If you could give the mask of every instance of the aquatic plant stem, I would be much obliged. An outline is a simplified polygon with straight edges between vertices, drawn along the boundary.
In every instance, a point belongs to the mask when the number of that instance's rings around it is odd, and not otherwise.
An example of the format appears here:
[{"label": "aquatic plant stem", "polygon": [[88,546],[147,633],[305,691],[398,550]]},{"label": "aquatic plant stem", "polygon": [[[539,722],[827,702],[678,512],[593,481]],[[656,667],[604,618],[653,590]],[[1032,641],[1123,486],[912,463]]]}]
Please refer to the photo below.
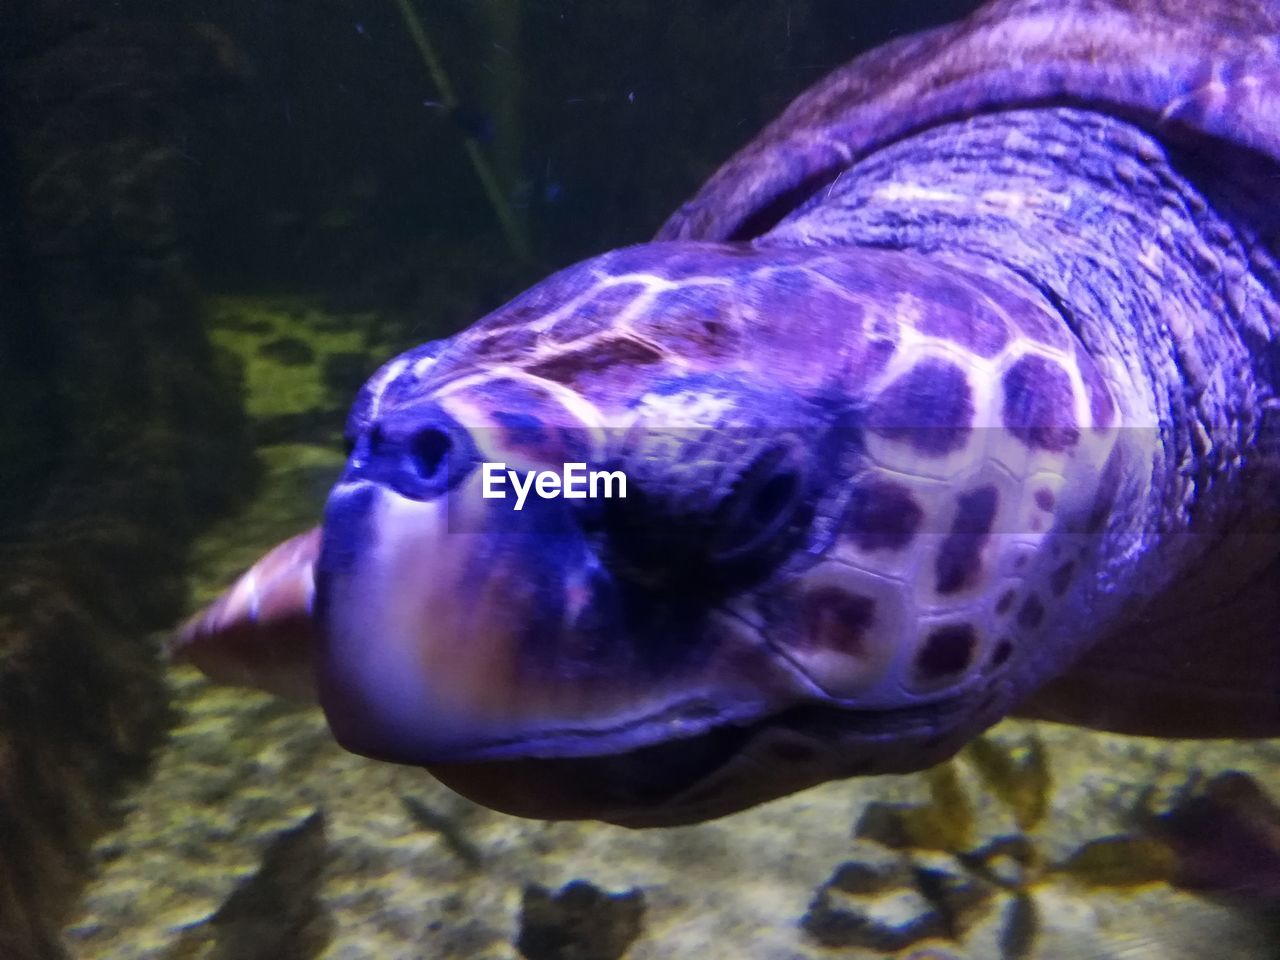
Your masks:
[{"label": "aquatic plant stem", "polygon": [[[465,138],[464,143],[472,165],[512,252],[521,262],[532,260],[531,250],[496,177],[487,159],[473,139]],[[458,100],[440,61],[410,0],[395,0],[410,35],[436,88],[439,101],[446,110],[452,111],[458,106]]]},{"label": "aquatic plant stem", "polygon": [[[521,59],[524,4],[517,0],[471,0],[468,10],[475,28],[491,39],[493,52],[485,85],[486,93],[485,102],[493,117],[493,139],[485,143],[485,150],[501,183],[507,185],[509,197],[513,195],[513,187],[521,182],[526,112],[522,107],[525,91],[525,80]],[[525,236],[529,234],[528,206],[513,205],[513,212],[517,223]]]}]

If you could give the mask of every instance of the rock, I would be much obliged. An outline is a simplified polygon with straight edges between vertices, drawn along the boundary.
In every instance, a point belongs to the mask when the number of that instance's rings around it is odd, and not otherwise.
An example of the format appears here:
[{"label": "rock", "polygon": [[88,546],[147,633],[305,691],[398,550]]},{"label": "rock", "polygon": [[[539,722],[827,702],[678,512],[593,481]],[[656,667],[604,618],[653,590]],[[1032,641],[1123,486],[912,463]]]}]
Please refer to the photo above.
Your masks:
[{"label": "rock", "polygon": [[16,144],[13,164],[0,157],[0,193],[23,229],[0,246],[5,343],[20,333],[45,391],[29,396],[22,419],[4,418],[2,452],[42,451],[13,476],[24,495],[0,507],[6,549],[0,559],[0,938],[6,958],[60,957],[59,932],[89,871],[88,849],[96,836],[120,820],[115,804],[126,785],[140,777],[172,718],[157,647],[148,634],[170,624],[183,611],[185,550],[200,524],[250,491],[252,470],[236,375],[218,363],[205,334],[199,302],[187,271],[192,167],[176,146],[199,101],[197,80],[216,76],[224,49],[216,33],[122,21],[105,23],[98,12],[48,0],[27,5],[41,28],[30,49],[1,44],[8,104],[2,140]]},{"label": "rock", "polygon": [[541,886],[531,885],[524,890],[518,948],[526,960],[619,960],[642,931],[644,911],[644,895],[638,888],[619,894],[608,894],[584,881],[573,881],[554,894]]},{"label": "rock", "polygon": [[1171,847],[1176,862],[1175,882],[1184,888],[1225,896],[1237,902],[1280,912],[1280,807],[1249,775],[1232,770],[1212,778],[1201,790],[1177,802],[1154,824],[1154,832]]},{"label": "rock", "polygon": [[881,951],[900,951],[931,938],[961,939],[977,909],[990,899],[993,890],[978,880],[940,869],[915,869],[902,860],[888,865],[873,865],[852,861],[841,864],[826,883],[821,885],[800,924],[814,940],[826,948],[862,948]]},{"label": "rock", "polygon": [[454,819],[436,810],[418,798],[408,795],[401,795],[401,802],[412,821],[422,829],[438,834],[451,852],[470,869],[479,869],[483,864],[483,853],[466,835],[461,825]]},{"label": "rock", "polygon": [[239,886],[208,922],[216,934],[212,960],[309,960],[322,952],[331,939],[333,924],[318,895],[328,853],[323,812],[317,810],[297,826],[283,832],[266,848],[259,871]]}]

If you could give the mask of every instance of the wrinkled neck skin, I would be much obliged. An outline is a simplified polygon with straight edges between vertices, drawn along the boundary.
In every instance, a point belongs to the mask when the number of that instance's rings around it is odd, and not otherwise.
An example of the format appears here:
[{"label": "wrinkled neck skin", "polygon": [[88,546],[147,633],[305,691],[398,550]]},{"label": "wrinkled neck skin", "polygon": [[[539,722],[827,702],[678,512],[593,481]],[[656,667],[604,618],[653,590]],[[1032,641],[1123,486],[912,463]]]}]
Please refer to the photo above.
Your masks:
[{"label": "wrinkled neck skin", "polygon": [[[1250,223],[1274,239],[1279,232],[1255,207],[1244,171],[1266,164],[1224,144],[1216,155],[1189,156],[1122,120],[1067,107],[991,114],[927,130],[862,160],[755,243],[762,246],[850,244],[914,252],[962,270],[1004,268],[1009,288],[1032,292],[1052,307],[1103,373],[1121,411],[1118,490],[1096,544],[1096,574],[1071,598],[1080,611],[1059,629],[1080,632],[1082,622],[1093,626],[1091,643],[1121,628],[1196,569],[1220,568],[1224,589],[1264,574],[1276,553],[1275,358],[1280,312],[1274,308],[1280,268]],[[1206,605],[1226,595],[1198,587]],[[1233,161],[1242,169],[1238,179],[1226,170]]]}]

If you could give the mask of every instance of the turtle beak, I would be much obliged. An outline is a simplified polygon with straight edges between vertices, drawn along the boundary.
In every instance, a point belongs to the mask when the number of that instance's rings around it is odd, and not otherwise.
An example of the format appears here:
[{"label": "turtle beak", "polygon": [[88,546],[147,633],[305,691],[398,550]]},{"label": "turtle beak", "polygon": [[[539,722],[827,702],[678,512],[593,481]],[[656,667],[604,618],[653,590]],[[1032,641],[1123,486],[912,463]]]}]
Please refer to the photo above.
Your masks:
[{"label": "turtle beak", "polygon": [[521,665],[538,658],[529,640],[561,635],[565,621],[581,612],[573,601],[587,592],[575,586],[592,574],[589,554],[568,510],[511,510],[483,497],[482,451],[471,431],[440,405],[426,400],[389,411],[358,441],[343,477],[327,501],[317,587],[317,611],[322,637],[319,671],[321,699],[336,737],[350,750],[383,759],[422,763],[526,735],[522,720],[554,708],[538,699],[544,688],[522,674]]},{"label": "turtle beak", "polygon": [[797,697],[791,675],[779,676],[767,646],[741,622],[710,609],[641,604],[600,558],[598,538],[585,530],[577,501],[530,498],[519,511],[510,499],[485,498],[483,470],[473,469],[438,497],[416,498],[406,483],[386,482],[391,472],[373,463],[351,469],[328,500],[317,577],[316,612],[321,638],[317,669],[321,702],[337,740],[347,749],[379,759],[421,765],[519,758],[580,757],[616,754],[759,718]]},{"label": "turtle beak", "polygon": [[320,561],[318,616],[322,625],[321,699],[338,742],[357,752],[385,759],[420,762],[463,748],[475,738],[498,737],[509,713],[527,599],[518,597],[511,552],[492,548],[483,529],[475,529],[484,517],[462,515],[469,497],[416,501],[378,484],[358,482],[341,484],[331,496],[326,512],[323,550]]}]

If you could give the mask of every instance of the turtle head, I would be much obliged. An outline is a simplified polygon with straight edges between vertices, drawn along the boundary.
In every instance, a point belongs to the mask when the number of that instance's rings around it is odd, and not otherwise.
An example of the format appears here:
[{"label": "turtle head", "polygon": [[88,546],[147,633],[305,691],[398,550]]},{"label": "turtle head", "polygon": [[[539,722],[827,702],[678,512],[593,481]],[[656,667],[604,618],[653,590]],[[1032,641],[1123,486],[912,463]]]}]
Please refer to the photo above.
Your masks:
[{"label": "turtle head", "polygon": [[502,809],[543,816],[590,815],[625,821],[661,808],[670,820],[669,802],[734,756],[759,723],[815,693],[803,670],[773,647],[761,622],[763,597],[814,564],[829,547],[858,456],[856,410],[837,392],[807,394],[743,371],[665,370],[629,398],[583,390],[513,368],[478,371],[447,344],[393,365],[371,381],[349,418],[349,461],[327,504],[316,583],[320,698],[338,741],[353,751],[391,761],[427,766],[458,788]]},{"label": "turtle head", "polygon": [[[453,339],[419,348],[385,365],[360,392],[348,422],[349,460],[327,503],[314,579],[315,671],[321,701],[337,740],[356,753],[427,767],[456,789],[496,809],[537,817],[591,817],[639,826],[704,820],[832,778],[918,768],[942,758],[1008,707],[1012,653],[991,612],[1017,552],[1033,553],[1035,533],[997,551],[992,545],[997,520],[1027,524],[1022,476],[1043,466],[1023,449],[1013,467],[992,463],[993,432],[972,429],[996,400],[973,382],[955,342],[934,349],[920,330],[921,302],[955,311],[961,292],[875,256],[690,244],[653,244],[613,253],[556,275]],[[1059,463],[1051,481],[1060,495],[1072,471]]]}]

